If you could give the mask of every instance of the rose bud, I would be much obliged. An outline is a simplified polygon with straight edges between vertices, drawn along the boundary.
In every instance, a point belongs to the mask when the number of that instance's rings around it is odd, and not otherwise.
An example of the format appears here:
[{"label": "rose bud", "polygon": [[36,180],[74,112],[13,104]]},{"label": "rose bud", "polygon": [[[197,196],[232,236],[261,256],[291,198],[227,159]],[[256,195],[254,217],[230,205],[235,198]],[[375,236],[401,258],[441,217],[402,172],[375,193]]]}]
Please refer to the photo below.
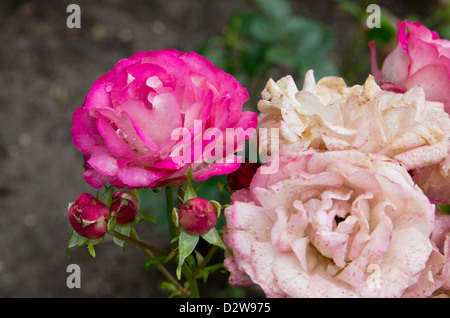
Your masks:
[{"label": "rose bud", "polygon": [[139,203],[137,199],[133,195],[128,192],[124,191],[118,191],[113,193],[112,200],[113,200],[110,207],[110,212],[115,213],[116,219],[116,223],[122,225],[127,224],[135,220],[139,210]]},{"label": "rose bud", "polygon": [[238,190],[249,187],[254,175],[261,164],[257,163],[246,162],[241,164],[239,168],[235,171],[228,175],[227,180],[231,190]]},{"label": "rose bud", "polygon": [[178,214],[178,221],[181,228],[188,233],[194,235],[201,235],[206,233],[211,230],[215,226],[217,218],[216,212],[213,205],[208,201],[202,198],[193,198],[186,201],[180,208]]},{"label": "rose bud", "polygon": [[110,214],[106,205],[88,193],[82,193],[73,204],[69,207],[69,220],[72,226],[77,233],[82,236],[91,239],[97,239],[103,237],[107,230],[107,224]]}]

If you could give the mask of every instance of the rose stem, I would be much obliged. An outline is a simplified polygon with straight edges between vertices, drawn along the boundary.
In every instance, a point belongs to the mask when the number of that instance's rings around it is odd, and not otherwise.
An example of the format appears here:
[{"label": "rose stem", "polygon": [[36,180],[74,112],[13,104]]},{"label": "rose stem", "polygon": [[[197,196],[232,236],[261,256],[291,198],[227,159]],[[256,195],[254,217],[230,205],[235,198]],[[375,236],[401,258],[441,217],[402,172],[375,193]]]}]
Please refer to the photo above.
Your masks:
[{"label": "rose stem", "polygon": [[173,222],[172,215],[172,214],[174,207],[173,187],[169,186],[167,186],[166,188],[165,186],[166,204],[166,213],[169,230],[170,235],[172,243],[172,248],[176,247],[173,241],[173,240],[176,236],[177,235],[175,226]]},{"label": "rose stem", "polygon": [[[179,283],[162,264],[155,264],[160,271],[171,283],[175,285],[178,290],[183,294],[184,294],[188,297],[192,297],[192,295],[190,291],[185,289],[184,287],[179,284]],[[148,255],[149,258],[154,258],[154,256],[152,252],[146,248],[142,246],[138,246]],[[142,242],[134,228],[132,228],[132,232],[131,234],[133,238],[137,241],[138,241]]]}]

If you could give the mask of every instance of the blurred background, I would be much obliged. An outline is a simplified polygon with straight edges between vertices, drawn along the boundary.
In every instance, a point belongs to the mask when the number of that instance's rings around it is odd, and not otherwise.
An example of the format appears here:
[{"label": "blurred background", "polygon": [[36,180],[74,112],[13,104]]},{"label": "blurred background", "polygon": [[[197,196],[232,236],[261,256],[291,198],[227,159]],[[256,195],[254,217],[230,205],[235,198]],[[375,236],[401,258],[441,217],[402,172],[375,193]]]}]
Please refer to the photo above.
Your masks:
[{"label": "blurred background", "polygon": [[[96,247],[96,258],[92,258],[85,246],[71,249],[68,256],[66,248],[72,230],[67,218],[67,204],[74,201],[81,192],[96,193],[83,181],[81,153],[72,145],[70,132],[72,113],[81,106],[93,82],[113,67],[116,62],[139,51],[173,48],[184,51],[197,51],[212,60],[217,66],[234,75],[249,91],[250,98],[245,108],[255,111],[262,90],[270,77],[276,80],[290,73],[301,87],[304,74],[310,68],[315,70],[316,79],[328,75],[343,76],[348,85],[362,84],[369,73],[370,52],[367,43],[376,40],[379,62],[394,47],[396,35],[395,21],[405,19],[420,22],[439,33],[442,38],[450,39],[450,5],[448,0],[410,1],[373,1],[229,0],[79,0],[63,1],[1,0],[0,5],[0,297],[166,297],[170,294],[161,287],[162,277],[153,266],[145,270],[146,255],[136,247],[128,245],[122,250],[108,239]],[[228,275],[219,271],[210,276],[206,284],[200,283],[200,295],[206,297],[257,297],[263,295],[257,287],[232,288],[227,285]],[[163,248],[168,246],[168,235],[163,227],[146,222],[136,228],[143,239]],[[162,194],[150,192],[143,196],[143,208],[161,222]],[[202,186],[202,196],[227,203],[227,194],[218,190],[217,182],[224,179],[219,177]],[[70,289],[66,286],[67,266],[74,263],[81,267],[81,289]],[[365,10],[371,2],[381,6],[381,28],[369,29],[366,23],[369,13]],[[73,2],[81,7],[81,28],[67,28],[66,21],[70,14],[65,10]],[[214,261],[221,262],[224,254],[218,253]]]}]

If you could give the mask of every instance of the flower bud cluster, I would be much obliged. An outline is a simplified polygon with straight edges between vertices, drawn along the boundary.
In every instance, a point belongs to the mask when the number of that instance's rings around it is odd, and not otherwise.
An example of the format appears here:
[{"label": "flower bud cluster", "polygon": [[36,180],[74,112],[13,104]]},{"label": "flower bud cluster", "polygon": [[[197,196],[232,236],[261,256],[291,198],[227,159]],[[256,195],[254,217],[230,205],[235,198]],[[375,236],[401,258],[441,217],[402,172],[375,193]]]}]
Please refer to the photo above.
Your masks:
[{"label": "flower bud cluster", "polygon": [[139,211],[139,202],[133,195],[125,191],[117,191],[112,194],[112,202],[109,207],[100,200],[87,193],[81,193],[74,203],[70,205],[68,213],[70,223],[75,231],[80,235],[89,239],[98,239],[104,236],[108,230],[108,223],[111,218],[115,216],[117,224],[123,225],[134,221]]}]

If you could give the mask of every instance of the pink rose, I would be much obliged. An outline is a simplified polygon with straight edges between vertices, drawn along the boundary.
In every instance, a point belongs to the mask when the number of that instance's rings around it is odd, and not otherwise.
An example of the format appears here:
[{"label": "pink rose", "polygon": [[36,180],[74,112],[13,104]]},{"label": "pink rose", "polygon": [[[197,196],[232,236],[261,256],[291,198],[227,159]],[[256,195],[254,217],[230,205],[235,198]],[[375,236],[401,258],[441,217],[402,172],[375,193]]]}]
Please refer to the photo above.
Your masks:
[{"label": "pink rose", "polygon": [[282,151],[280,155],[279,169],[276,174],[262,174],[258,170],[253,179],[250,188],[235,192],[232,198],[232,204],[225,210],[226,224],[225,242],[233,252],[233,257],[226,254],[225,265],[230,272],[230,284],[235,285],[259,284],[268,297],[401,297],[406,289],[416,284],[426,267],[434,246],[429,237],[433,230],[435,207],[414,183],[405,169],[398,164],[378,155],[365,154],[355,150],[318,152],[311,150],[303,153]]},{"label": "pink rose", "polygon": [[72,141],[85,155],[85,170],[83,174],[86,180],[92,187],[99,188],[107,182],[119,188],[127,186],[133,188],[182,184],[191,166],[195,180],[200,181],[215,175],[230,173],[238,168],[240,163],[233,154],[244,140],[250,137],[250,131],[256,127],[258,114],[250,112],[242,112],[243,103],[248,99],[248,93],[233,77],[214,66],[210,61],[195,53],[186,53],[173,50],[159,50],[161,51],[139,52],[131,57],[120,61],[106,74],[95,81],[82,107],[77,109],[73,116]]},{"label": "pink rose", "polygon": [[369,45],[372,52],[372,73],[380,84],[383,89],[403,92],[418,85],[422,86],[425,92],[427,100],[434,101],[438,101],[444,103],[446,112],[450,114],[450,96],[448,93],[450,90],[450,41],[445,39],[440,39],[437,33],[428,29],[419,23],[413,23],[406,20],[397,23],[398,33],[398,40],[397,45],[393,51],[388,55],[384,61],[381,71],[378,70],[376,59],[375,45],[372,41]]}]

